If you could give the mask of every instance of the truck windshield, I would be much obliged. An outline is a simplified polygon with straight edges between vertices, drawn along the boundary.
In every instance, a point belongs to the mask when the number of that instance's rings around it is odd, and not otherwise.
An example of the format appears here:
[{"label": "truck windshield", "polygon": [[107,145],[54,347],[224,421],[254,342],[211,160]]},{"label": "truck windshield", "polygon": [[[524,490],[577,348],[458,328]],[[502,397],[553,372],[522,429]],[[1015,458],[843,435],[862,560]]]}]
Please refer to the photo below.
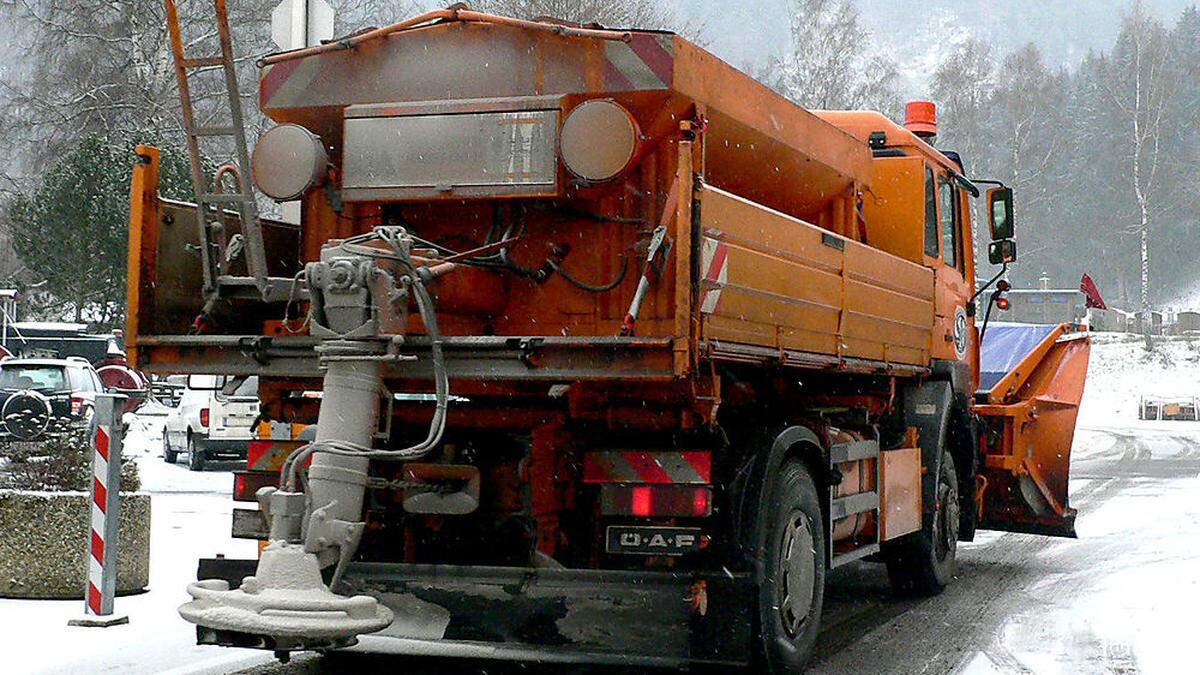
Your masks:
[{"label": "truck windshield", "polygon": [[54,391],[68,389],[63,367],[45,365],[31,366],[11,365],[0,368],[0,388],[12,390],[32,389],[42,391]]}]

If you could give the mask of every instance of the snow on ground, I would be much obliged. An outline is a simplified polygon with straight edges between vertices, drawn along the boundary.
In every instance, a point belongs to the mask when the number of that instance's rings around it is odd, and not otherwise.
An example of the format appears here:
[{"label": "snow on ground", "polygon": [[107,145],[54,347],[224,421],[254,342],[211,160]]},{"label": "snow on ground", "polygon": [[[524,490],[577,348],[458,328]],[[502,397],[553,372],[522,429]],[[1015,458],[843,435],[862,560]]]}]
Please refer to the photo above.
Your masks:
[{"label": "snow on ground", "polygon": [[[1080,418],[1080,424],[1109,424],[1128,421],[1137,422],[1137,410],[1140,396],[1181,396],[1200,397],[1200,337],[1154,337],[1151,350],[1147,350],[1144,337],[1121,333],[1095,333],[1093,337],[1092,355]],[[1175,429],[1176,422],[1151,424]]]},{"label": "snow on ground", "polygon": [[1200,435],[1200,422],[1162,421],[1144,421],[1138,419],[1138,409],[1141,396],[1176,397],[1200,397],[1200,337],[1155,337],[1148,351],[1144,337],[1125,333],[1095,333],[1092,337],[1092,352],[1072,453],[1075,458],[1087,457],[1111,449],[1115,437],[1109,432],[1115,429],[1152,436],[1173,435]]},{"label": "snow on ground", "polygon": [[152,494],[152,542],[149,591],[135,596],[118,597],[115,602],[116,613],[129,615],[129,625],[106,628],[67,627],[67,620],[82,615],[83,600],[61,601],[0,599],[0,644],[4,645],[5,664],[0,671],[14,673],[186,673],[227,672],[271,660],[269,654],[195,645],[195,629],[180,618],[175,609],[188,599],[185,586],[195,578],[197,559],[221,553],[229,557],[255,557],[257,542],[232,539],[229,535],[232,504],[230,494],[232,479],[229,470],[190,472],[184,464],[166,465],[161,458],[162,416],[128,416],[129,430],[124,451],[138,459],[144,490]]}]

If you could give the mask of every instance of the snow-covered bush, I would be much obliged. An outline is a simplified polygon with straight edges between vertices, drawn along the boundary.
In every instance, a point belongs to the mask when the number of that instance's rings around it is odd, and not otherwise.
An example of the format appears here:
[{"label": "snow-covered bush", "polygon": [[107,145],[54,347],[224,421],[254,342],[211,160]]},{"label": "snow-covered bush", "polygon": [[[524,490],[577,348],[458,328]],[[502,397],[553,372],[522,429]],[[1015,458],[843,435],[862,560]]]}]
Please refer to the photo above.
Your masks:
[{"label": "snow-covered bush", "polygon": [[[0,488],[39,491],[89,491],[92,485],[92,465],[93,451],[88,439],[73,435],[59,435],[37,442],[0,444]],[[121,467],[121,492],[137,491],[141,486],[136,463],[127,457]]]}]

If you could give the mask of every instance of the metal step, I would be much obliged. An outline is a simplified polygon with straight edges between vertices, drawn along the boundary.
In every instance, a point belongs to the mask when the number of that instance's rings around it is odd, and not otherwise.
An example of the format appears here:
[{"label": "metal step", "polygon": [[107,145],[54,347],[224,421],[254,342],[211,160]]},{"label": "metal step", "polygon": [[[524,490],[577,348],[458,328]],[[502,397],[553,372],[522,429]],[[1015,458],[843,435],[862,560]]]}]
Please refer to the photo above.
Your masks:
[{"label": "metal step", "polygon": [[[881,498],[878,491],[882,482],[880,448],[877,440],[865,440],[835,444],[830,447],[830,468],[843,463],[874,459],[874,468],[876,492],[863,492],[838,498],[833,498],[833,487],[829,488],[828,510],[829,514],[829,529],[827,541],[831,542],[829,549],[829,564],[831,569],[863,558],[879,551],[881,545],[879,540],[881,508]],[[838,520],[859,515],[865,513],[875,513],[875,540],[854,549],[833,554],[832,547],[834,525]]]},{"label": "metal step", "polygon": [[198,136],[233,136],[240,132],[238,128],[226,126],[221,127],[199,127],[191,129],[191,134]]},{"label": "metal step", "polygon": [[848,563],[856,561],[879,552],[882,546],[878,543],[871,543],[856,549],[834,555],[831,564],[831,569]]},{"label": "metal step", "polygon": [[236,193],[206,193],[199,196],[199,201],[206,203],[210,203],[214,204],[219,203],[235,203],[240,204],[249,201],[247,195]]},{"label": "metal step", "polygon": [[877,458],[880,452],[878,442],[872,440],[847,443],[835,444],[830,447],[830,462],[835,464],[871,458]]},{"label": "metal step", "polygon": [[831,520],[835,520],[874,510],[878,511],[880,504],[879,494],[873,492],[864,492],[835,499],[831,501],[830,516]]},{"label": "metal step", "polygon": [[213,57],[184,58],[181,63],[184,68],[192,69],[206,67],[222,66],[224,63],[223,57]]}]

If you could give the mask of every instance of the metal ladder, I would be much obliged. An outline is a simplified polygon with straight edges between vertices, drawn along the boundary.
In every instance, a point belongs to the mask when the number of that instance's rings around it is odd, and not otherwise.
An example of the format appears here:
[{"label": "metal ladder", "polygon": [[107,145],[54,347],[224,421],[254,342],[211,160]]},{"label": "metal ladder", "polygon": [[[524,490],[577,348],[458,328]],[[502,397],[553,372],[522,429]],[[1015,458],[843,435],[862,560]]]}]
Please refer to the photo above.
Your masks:
[{"label": "metal ladder", "polygon": [[[248,172],[250,164],[234,61],[226,0],[214,0],[220,55],[192,58],[186,56],[175,0],[165,0],[166,14],[182,106],[182,116],[189,154],[191,173],[197,204],[197,225],[204,276],[203,288],[207,309],[217,298],[225,296],[258,297],[265,301],[275,300],[280,286],[268,277],[265,248],[255,195]],[[202,126],[197,123],[190,90],[189,77],[193,73],[218,67],[223,70],[230,121],[229,126]],[[226,137],[234,139],[237,192],[221,193],[220,171],[211,183],[205,173],[199,140],[205,137]],[[224,205],[235,205],[240,215],[248,277],[228,276],[227,244],[224,225]]]}]

